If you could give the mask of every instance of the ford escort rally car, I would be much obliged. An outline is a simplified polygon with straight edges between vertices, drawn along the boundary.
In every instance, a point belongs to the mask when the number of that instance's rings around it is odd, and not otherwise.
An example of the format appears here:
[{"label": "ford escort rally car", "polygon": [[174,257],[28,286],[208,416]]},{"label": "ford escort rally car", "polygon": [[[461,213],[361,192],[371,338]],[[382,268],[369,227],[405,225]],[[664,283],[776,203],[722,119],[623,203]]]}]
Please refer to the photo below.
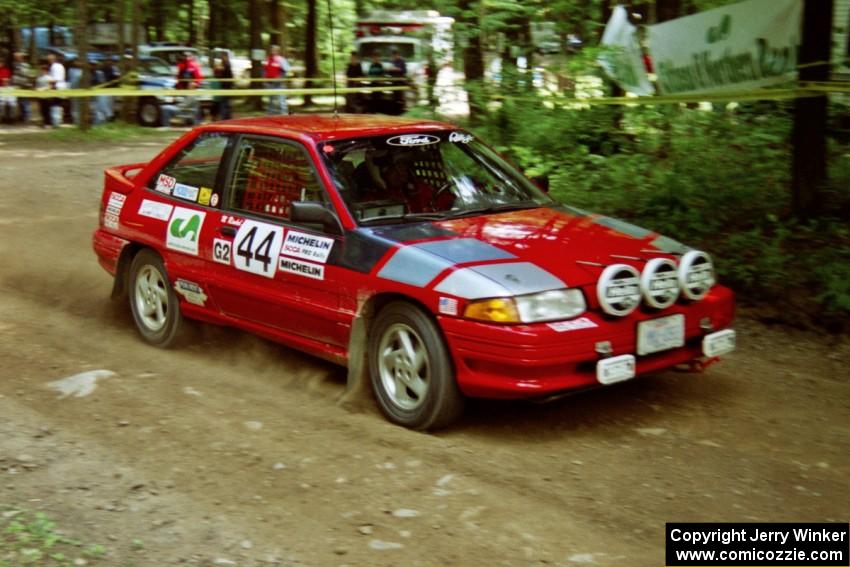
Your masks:
[{"label": "ford escort rally car", "polygon": [[179,138],[149,163],[113,167],[106,171],[100,221],[92,241],[100,264],[115,277],[113,296],[127,296],[138,331],[146,342],[165,348],[176,341],[186,318],[235,326],[348,367],[350,386],[369,380],[380,408],[390,421],[415,429],[431,429],[448,424],[460,415],[465,397],[548,398],[572,390],[620,382],[642,374],[717,357],[734,349],[733,294],[717,283],[711,256],[634,225],[559,204],[472,134],[440,122],[373,116],[311,116],[247,118],[201,126]]}]

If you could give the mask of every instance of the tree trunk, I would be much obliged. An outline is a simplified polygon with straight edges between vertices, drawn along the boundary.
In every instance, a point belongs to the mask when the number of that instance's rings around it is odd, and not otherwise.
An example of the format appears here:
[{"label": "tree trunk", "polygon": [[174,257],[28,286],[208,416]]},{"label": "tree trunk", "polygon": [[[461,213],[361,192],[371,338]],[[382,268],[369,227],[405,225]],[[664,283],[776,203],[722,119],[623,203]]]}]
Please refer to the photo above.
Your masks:
[{"label": "tree trunk", "polygon": [[463,65],[469,108],[470,123],[475,124],[485,112],[485,100],[481,90],[484,73],[484,61],[479,32],[480,28],[479,9],[478,3],[474,0],[460,0],[458,3],[459,15],[458,19],[462,30],[466,37],[466,45],[463,50]]},{"label": "tree trunk", "polygon": [[[305,26],[305,76],[309,78],[317,77],[318,72],[318,67],[316,38],[317,16],[317,0],[307,0],[307,16]],[[303,99],[305,107],[312,104],[312,99],[311,95],[305,95]],[[315,85],[309,79],[305,84],[306,88],[311,88]]]},{"label": "tree trunk", "polygon": [[208,0],[208,10],[209,14],[207,31],[208,47],[211,49],[219,45],[219,39],[217,31],[218,21],[218,6],[216,0]]},{"label": "tree trunk", "polygon": [[[799,219],[808,219],[817,215],[820,207],[820,192],[827,180],[827,158],[826,131],[828,115],[828,99],[826,95],[815,97],[804,97],[796,99],[792,138],[794,150],[792,173],[792,210]],[[803,12],[803,30],[799,64],[804,65],[808,63],[830,61],[832,22],[834,0],[805,0]],[[799,81],[828,81],[830,73],[830,65],[803,67],[799,72]]]},{"label": "tree trunk", "polygon": [[658,23],[678,18],[683,14],[682,0],[656,0],[656,18]]},{"label": "tree trunk", "polygon": [[195,46],[197,39],[197,27],[195,24],[195,13],[194,0],[187,0],[188,45],[191,46]]},{"label": "tree trunk", "polygon": [[156,41],[165,41],[165,15],[164,0],[154,0],[149,4],[152,11],[152,15],[153,25],[156,31]]},{"label": "tree trunk", "polygon": [[[255,57],[262,51],[261,32],[262,27],[261,0],[249,0],[250,34],[250,54],[252,61],[251,74],[252,78],[261,78],[263,75],[263,60]],[[262,110],[262,96],[253,96],[251,102],[255,110]],[[258,82],[252,82],[252,88],[260,88],[263,86]]]},{"label": "tree trunk", "polygon": [[285,52],[286,50],[283,44],[283,37],[282,28],[283,24],[281,6],[281,0],[269,0],[268,7],[269,17],[271,28],[269,31],[270,35],[270,43],[273,44],[280,45]]},{"label": "tree trunk", "polygon": [[35,16],[31,16],[30,27],[30,37],[29,44],[27,47],[28,58],[30,65],[35,66],[37,62],[36,41],[36,29]]},{"label": "tree trunk", "polygon": [[[91,70],[88,61],[88,42],[86,29],[88,18],[88,12],[86,0],[77,0],[77,36],[78,62],[81,67],[81,77],[80,88],[87,89],[91,86]],[[90,103],[91,101],[89,97],[83,97],[79,99],[79,126],[81,131],[88,131],[90,127]]]},{"label": "tree trunk", "polygon": [[[127,18],[126,9],[126,0],[116,0],[118,5],[117,26],[118,24],[119,71],[122,78],[126,75],[128,66],[125,54],[127,46],[127,39],[125,35]],[[122,97],[122,120],[126,122],[130,122],[131,116],[130,108],[131,102],[131,97]]]}]

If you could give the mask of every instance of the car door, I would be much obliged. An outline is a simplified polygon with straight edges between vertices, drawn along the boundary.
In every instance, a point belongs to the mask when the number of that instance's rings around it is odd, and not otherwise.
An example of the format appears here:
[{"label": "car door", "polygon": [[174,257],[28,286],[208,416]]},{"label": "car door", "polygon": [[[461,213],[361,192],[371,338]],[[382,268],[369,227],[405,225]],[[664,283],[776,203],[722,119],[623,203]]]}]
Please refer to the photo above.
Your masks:
[{"label": "car door", "polygon": [[328,262],[341,247],[341,236],[327,233],[321,227],[296,225],[290,221],[290,202],[297,200],[329,201],[306,149],[298,142],[282,138],[244,135],[236,142],[232,167],[226,184],[225,203],[213,243],[213,257],[216,275],[211,291],[218,306],[226,314],[252,324],[314,340],[327,345],[344,346],[347,341],[349,323],[339,310],[339,269]]},{"label": "car door", "polygon": [[206,309],[215,309],[209,304],[205,290],[207,276],[209,272],[214,226],[218,216],[217,211],[221,201],[224,168],[222,164],[227,163],[233,137],[226,133],[206,132],[189,141],[162,169],[152,176],[143,194],[133,221],[135,230],[153,240],[149,242],[160,250],[176,291],[187,304]]}]

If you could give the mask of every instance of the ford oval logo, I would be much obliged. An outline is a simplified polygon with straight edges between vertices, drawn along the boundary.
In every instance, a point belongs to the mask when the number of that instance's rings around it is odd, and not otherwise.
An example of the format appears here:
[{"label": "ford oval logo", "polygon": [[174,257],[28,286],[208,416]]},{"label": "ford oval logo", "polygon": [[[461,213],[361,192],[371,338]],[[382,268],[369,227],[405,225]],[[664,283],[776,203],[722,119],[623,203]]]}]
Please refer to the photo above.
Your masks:
[{"label": "ford oval logo", "polygon": [[403,147],[428,145],[432,144],[439,143],[440,139],[436,136],[423,134],[406,134],[404,135],[395,136],[387,140],[387,144],[395,146],[405,146]]}]

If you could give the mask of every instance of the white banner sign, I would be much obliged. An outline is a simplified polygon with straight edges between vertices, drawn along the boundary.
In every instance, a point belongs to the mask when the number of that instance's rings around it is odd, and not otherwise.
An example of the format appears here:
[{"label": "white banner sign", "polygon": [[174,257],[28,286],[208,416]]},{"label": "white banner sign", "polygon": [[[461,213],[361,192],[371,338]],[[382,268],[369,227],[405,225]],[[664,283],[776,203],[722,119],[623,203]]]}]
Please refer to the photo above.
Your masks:
[{"label": "white banner sign", "polygon": [[749,0],[712,10],[649,27],[649,47],[661,94],[718,92],[734,90],[741,91],[786,82],[796,78],[797,51],[801,35],[802,0]]},{"label": "white banner sign", "polygon": [[616,6],[609,21],[606,26],[602,39],[602,45],[607,48],[605,53],[599,57],[599,63],[610,77],[625,90],[643,96],[654,94],[654,89],[648,78],[636,32],[636,28],[629,22],[627,10],[621,6]]}]

